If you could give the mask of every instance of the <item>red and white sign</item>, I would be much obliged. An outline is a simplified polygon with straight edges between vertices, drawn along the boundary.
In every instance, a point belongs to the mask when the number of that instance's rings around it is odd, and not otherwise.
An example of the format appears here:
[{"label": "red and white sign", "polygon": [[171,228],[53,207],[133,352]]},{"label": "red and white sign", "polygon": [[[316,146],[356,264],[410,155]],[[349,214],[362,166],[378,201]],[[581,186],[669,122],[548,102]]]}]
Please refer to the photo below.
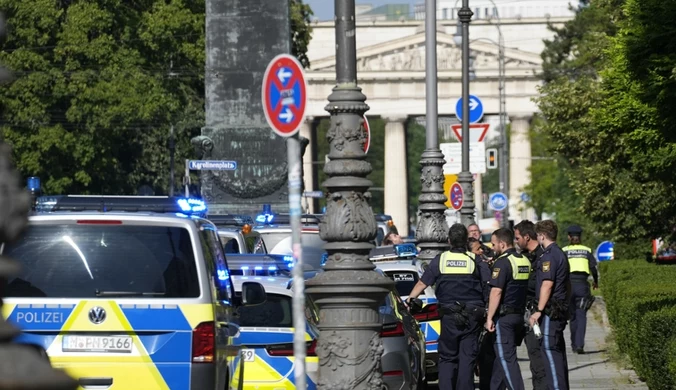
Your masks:
[{"label": "red and white sign", "polygon": [[307,86],[302,66],[296,58],[287,54],[282,54],[275,57],[269,64],[264,74],[263,81],[262,96],[263,110],[267,121],[275,133],[283,137],[288,137],[297,133],[305,117],[305,112],[307,101]]},{"label": "red and white sign", "polygon": [[459,183],[455,182],[451,187],[449,193],[449,198],[451,205],[455,210],[459,210],[462,208],[464,201],[464,193],[462,188]]},{"label": "red and white sign", "polygon": [[364,114],[363,119],[364,122],[363,127],[366,134],[366,140],[364,146],[364,153],[367,154],[370,147],[371,140],[371,136],[370,127],[368,120]]},{"label": "red and white sign", "polygon": [[[483,142],[487,134],[490,124],[484,123],[478,124],[470,124],[469,127],[470,139],[470,143],[477,142]],[[451,126],[454,133],[459,142],[462,142],[462,124],[453,124]]]}]

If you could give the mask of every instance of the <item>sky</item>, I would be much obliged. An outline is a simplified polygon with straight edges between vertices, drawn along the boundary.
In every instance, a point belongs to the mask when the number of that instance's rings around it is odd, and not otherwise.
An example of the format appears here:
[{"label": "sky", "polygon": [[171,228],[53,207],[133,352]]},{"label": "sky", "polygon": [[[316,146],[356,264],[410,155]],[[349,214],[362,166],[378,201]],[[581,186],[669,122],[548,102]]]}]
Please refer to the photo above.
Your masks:
[{"label": "sky", "polygon": [[[314,13],[314,17],[316,17],[320,20],[331,20],[334,16],[334,0],[304,0],[305,3],[310,5]],[[355,4],[370,4],[375,7],[386,4],[410,4],[412,9],[414,4],[420,2],[420,0],[357,0]]]}]

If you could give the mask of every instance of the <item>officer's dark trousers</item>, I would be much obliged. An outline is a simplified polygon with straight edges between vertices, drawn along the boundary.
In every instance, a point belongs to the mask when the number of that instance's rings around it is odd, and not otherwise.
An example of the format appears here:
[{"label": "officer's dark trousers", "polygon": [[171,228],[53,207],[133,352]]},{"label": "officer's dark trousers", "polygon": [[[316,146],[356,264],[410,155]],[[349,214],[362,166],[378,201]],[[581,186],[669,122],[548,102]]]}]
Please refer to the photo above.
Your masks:
[{"label": "officer's dark trousers", "polygon": [[478,341],[480,325],[476,319],[470,316],[469,326],[459,328],[455,320],[453,315],[445,314],[441,320],[441,333],[438,341],[439,361],[439,389],[448,390],[474,390],[474,371],[478,350]]},{"label": "officer's dark trousers", "polygon": [[478,356],[479,378],[479,390],[490,390],[490,384],[493,373],[493,368],[495,360],[494,346],[495,342],[495,332],[489,332],[491,333],[486,333],[481,343]]},{"label": "officer's dark trousers", "polygon": [[540,341],[536,338],[533,330],[529,329],[525,336],[525,341],[529,357],[530,369],[532,376],[532,384],[534,390],[547,390],[547,383],[545,367],[545,361],[541,350]]},{"label": "officer's dark trousers", "polygon": [[587,318],[587,314],[585,310],[580,308],[580,303],[582,299],[590,295],[590,287],[588,281],[572,281],[571,282],[570,316],[571,345],[574,350],[583,348],[586,332]]},{"label": "officer's dark trousers", "polygon": [[541,349],[542,357],[544,361],[547,378],[547,382],[550,390],[569,390],[568,369],[565,344],[564,331],[566,325],[566,321],[558,320],[552,320],[549,316],[542,314],[540,325],[543,336],[541,340]]},{"label": "officer's dark trousers", "polygon": [[496,358],[493,369],[493,375],[491,381],[491,390],[502,390],[506,384],[508,390],[524,390],[524,384],[517,358],[516,350],[517,346],[517,338],[520,333],[523,326],[523,316],[520,314],[508,314],[497,319],[495,323],[495,350]]}]

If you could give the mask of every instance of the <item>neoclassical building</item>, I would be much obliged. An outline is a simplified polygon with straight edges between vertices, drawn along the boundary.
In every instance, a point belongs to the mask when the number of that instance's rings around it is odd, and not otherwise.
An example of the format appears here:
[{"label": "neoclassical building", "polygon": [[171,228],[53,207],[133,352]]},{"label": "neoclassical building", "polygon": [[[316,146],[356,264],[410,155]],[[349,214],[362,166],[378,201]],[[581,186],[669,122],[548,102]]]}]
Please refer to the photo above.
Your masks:
[{"label": "neoclassical building", "polygon": [[[385,139],[372,141],[385,143],[385,212],[392,215],[395,223],[405,232],[408,228],[408,201],[406,176],[398,173],[406,170],[406,121],[412,118],[425,117],[425,42],[424,21],[418,20],[357,22],[357,40],[358,82],[367,97],[370,108],[368,117],[378,116],[386,120]],[[505,47],[506,116],[511,127],[509,173],[510,178],[509,199],[510,218],[517,222],[524,218],[533,218],[532,213],[524,208],[521,198],[522,189],[530,180],[528,168],[531,162],[531,149],[528,133],[530,121],[537,109],[533,99],[541,82],[537,76],[541,69],[541,52],[544,47],[543,39],[551,38],[554,34],[547,27],[548,21],[557,26],[570,18],[550,18],[502,19],[501,26]],[[499,112],[498,31],[494,19],[474,20],[470,28],[471,50],[476,78],[471,82],[470,92],[482,99],[485,109],[484,121],[493,124],[489,137],[496,137]],[[313,24],[313,36],[308,53],[312,66],[306,73],[308,80],[308,97],[307,120],[301,129],[301,135],[310,138],[315,137],[317,120],[329,114],[324,110],[328,96],[335,85],[335,34],[333,22],[318,22]],[[439,20],[437,24],[438,88],[439,118],[454,118],[456,101],[461,96],[461,48],[454,42],[453,35],[456,30],[456,20]],[[310,149],[304,160],[305,173],[319,168],[312,160],[316,152]],[[306,190],[319,189],[319,184],[313,181],[314,175],[306,174]]]}]

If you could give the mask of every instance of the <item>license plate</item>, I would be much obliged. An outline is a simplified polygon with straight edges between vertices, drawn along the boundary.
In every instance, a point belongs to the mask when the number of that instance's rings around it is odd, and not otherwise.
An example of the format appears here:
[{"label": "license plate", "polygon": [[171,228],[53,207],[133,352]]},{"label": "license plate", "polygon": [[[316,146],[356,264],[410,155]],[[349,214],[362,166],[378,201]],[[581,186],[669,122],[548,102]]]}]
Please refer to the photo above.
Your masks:
[{"label": "license plate", "polygon": [[133,344],[131,336],[63,336],[62,349],[65,352],[108,352],[131,353]]},{"label": "license plate", "polygon": [[242,358],[244,361],[245,362],[251,362],[255,361],[255,350],[253,349],[243,349],[242,352]]},{"label": "license plate", "polygon": [[415,281],[414,275],[412,274],[405,273],[401,273],[399,274],[395,274],[394,273],[393,278],[395,282],[403,281],[407,281],[407,282],[411,281]]}]

